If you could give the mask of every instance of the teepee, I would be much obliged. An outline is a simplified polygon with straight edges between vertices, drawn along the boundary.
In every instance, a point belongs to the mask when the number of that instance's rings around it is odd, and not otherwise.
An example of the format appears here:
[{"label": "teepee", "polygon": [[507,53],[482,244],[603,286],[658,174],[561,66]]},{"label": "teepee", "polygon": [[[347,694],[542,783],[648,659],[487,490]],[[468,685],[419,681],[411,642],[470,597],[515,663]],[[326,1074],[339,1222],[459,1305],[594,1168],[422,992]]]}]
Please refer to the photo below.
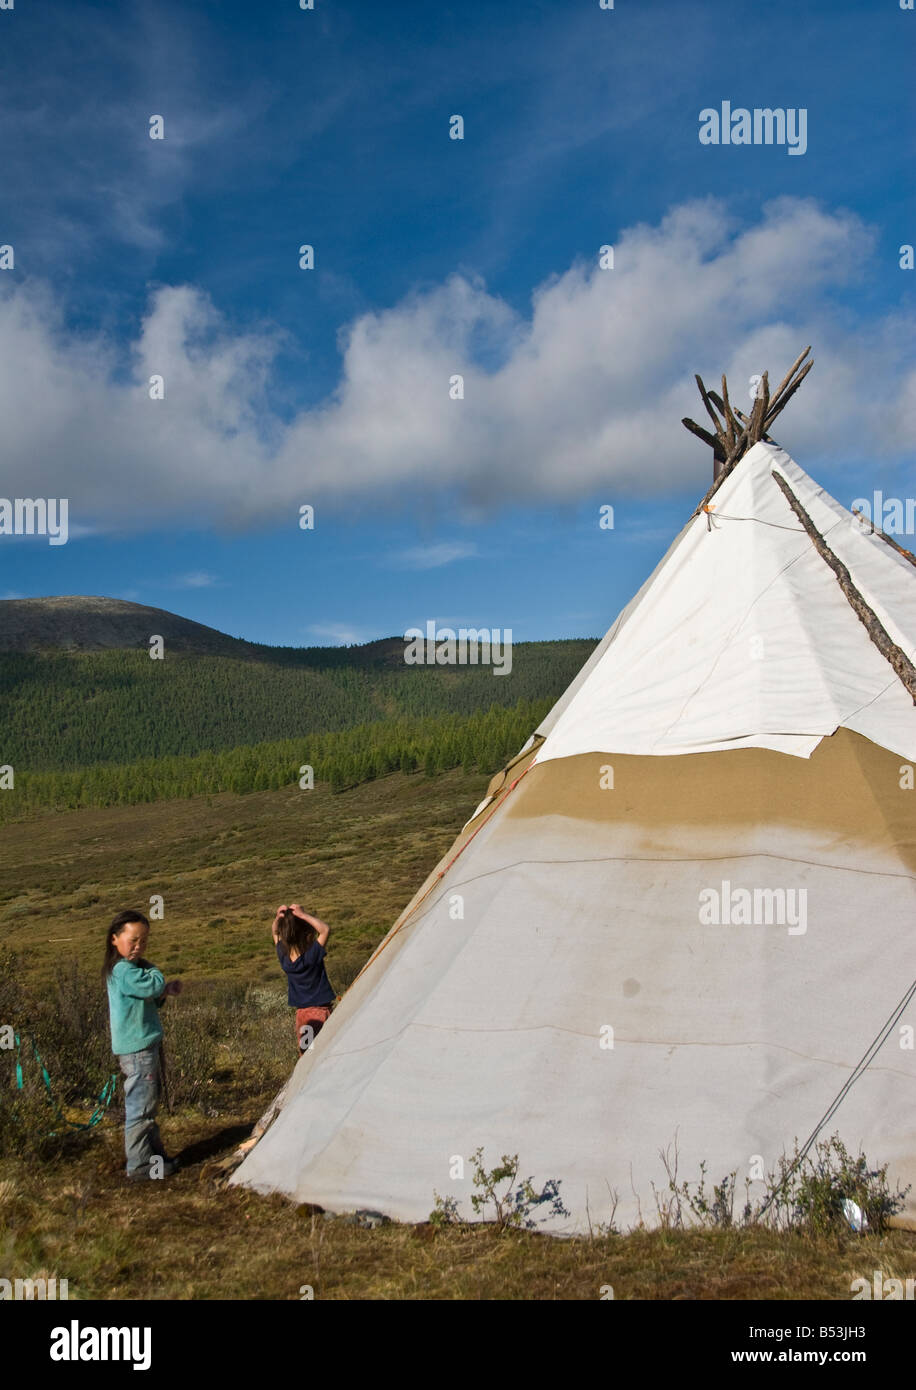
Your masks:
[{"label": "teepee", "polygon": [[402,1221],[425,1221],[439,1192],[470,1218],[470,1165],[461,1179],[454,1160],[483,1148],[487,1164],[514,1153],[536,1186],[556,1178],[568,1215],[554,1217],[543,1229],[572,1234],[607,1219],[615,1193],[617,1226],[653,1221],[675,1153],[680,1181],[736,1173],[754,1200],[783,1154],[835,1132],[911,1191],[901,1220],[916,1225],[916,788],[916,576],[913,557],[830,498],[767,434],[775,409],[762,393],[749,418],[731,411],[724,380],[722,396],[702,391],[716,434],[689,426],[715,448],[716,477],[707,497],[527,745],[491,784],[486,798],[386,937],[290,1078],[274,1119],[231,1180],[338,1211],[370,1207]]}]

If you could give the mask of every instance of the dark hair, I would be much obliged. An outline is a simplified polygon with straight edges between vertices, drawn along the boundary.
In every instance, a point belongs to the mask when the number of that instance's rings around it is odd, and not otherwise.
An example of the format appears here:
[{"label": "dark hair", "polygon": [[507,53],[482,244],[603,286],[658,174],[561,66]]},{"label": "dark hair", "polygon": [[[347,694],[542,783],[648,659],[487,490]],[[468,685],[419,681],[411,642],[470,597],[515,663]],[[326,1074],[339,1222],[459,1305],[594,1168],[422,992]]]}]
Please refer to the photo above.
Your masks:
[{"label": "dark hair", "polygon": [[311,924],[305,921],[289,908],[280,917],[277,929],[279,942],[283,945],[288,956],[292,947],[300,956],[305,953],[317,938],[317,931]]},{"label": "dark hair", "polygon": [[104,963],[102,970],[103,978],[107,978],[116,962],[120,957],[112,939],[113,935],[118,935],[127,926],[134,923],[138,923],[149,929],[150,925],[149,921],[145,915],[139,911],[123,910],[116,915],[106,930]]}]

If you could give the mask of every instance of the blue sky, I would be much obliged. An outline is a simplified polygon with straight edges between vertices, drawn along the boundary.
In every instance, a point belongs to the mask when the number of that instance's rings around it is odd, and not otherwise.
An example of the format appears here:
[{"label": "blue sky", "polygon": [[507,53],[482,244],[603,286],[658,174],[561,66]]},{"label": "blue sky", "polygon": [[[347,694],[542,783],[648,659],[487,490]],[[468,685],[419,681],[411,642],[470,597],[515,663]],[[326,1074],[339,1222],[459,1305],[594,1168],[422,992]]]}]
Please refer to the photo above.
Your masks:
[{"label": "blue sky", "polygon": [[[710,455],[678,422],[699,409],[691,373],[738,383],[766,367],[777,377],[808,342],[818,365],[775,431],[795,459],[845,503],[873,489],[912,494],[916,405],[914,272],[900,269],[899,246],[916,240],[914,185],[916,13],[884,3],[636,3],[391,3],[139,4],[21,3],[0,14],[0,243],[15,247],[15,269],[0,272],[2,496],[68,496],[72,537],[66,545],[0,536],[0,596],[102,593],[166,608],[257,641],[304,644],[367,640],[425,622],[510,627],[517,639],[602,634],[656,562],[710,480]],[[731,106],[806,109],[807,147],[700,145],[699,112]],[[315,531],[297,528],[300,504],[316,506]],[[615,530],[598,530],[600,504],[615,506]],[[315,269],[299,269],[298,247],[315,246]],[[614,270],[597,269],[601,245],[614,245]],[[165,399],[149,400],[151,375],[164,377]],[[464,140],[449,140],[449,118],[464,117]],[[464,400],[449,399],[451,375],[464,376]],[[163,116],[164,140],[149,140],[150,116]]]}]

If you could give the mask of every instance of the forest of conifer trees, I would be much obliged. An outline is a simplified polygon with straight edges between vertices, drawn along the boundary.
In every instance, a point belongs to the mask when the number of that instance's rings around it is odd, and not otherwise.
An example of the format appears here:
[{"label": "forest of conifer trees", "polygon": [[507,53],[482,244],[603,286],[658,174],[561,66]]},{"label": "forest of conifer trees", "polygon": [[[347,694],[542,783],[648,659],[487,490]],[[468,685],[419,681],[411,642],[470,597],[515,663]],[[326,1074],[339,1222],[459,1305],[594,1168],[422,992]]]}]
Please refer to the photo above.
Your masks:
[{"label": "forest of conifer trees", "polygon": [[580,667],[594,644],[584,641],[520,644],[514,649],[512,674],[496,678],[488,667],[406,667],[383,661],[349,665],[339,652],[325,666],[284,653],[275,661],[245,661],[227,657],[182,655],[161,664],[136,651],[4,656],[0,669],[0,765],[13,769],[0,796],[0,823],[20,820],[41,811],[122,805],[221,792],[243,793],[298,785],[307,772],[336,792],[393,772],[433,775],[452,768],[491,773],[517,752]]}]

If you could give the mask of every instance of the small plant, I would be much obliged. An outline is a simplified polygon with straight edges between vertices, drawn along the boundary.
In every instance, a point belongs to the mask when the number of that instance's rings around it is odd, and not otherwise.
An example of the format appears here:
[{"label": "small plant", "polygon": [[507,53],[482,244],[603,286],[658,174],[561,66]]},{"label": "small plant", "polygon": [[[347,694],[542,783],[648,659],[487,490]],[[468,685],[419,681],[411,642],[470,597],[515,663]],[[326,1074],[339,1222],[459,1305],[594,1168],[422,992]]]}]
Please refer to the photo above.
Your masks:
[{"label": "small plant", "polygon": [[439,1229],[460,1223],[460,1218],[457,1199],[453,1197],[443,1197],[434,1189],[435,1206],[429,1217],[430,1224]]},{"label": "small plant", "polygon": [[849,1224],[843,1202],[852,1201],[861,1209],[872,1232],[878,1233],[886,1228],[888,1219],[902,1209],[910,1187],[890,1192],[887,1181],[887,1164],[871,1169],[863,1152],[852,1157],[836,1133],[828,1139],[816,1142],[813,1154],[799,1161],[797,1153],[790,1159],[784,1156],[780,1161],[778,1173],[770,1182],[770,1193],[767,1204],[775,1208],[777,1220],[781,1219],[789,1228],[820,1233],[848,1229]]},{"label": "small plant", "polygon": [[[701,1225],[716,1228],[731,1228],[734,1224],[734,1210],[737,1170],[725,1176],[720,1183],[713,1185],[711,1195],[706,1191],[706,1161],[700,1163],[700,1179],[691,1193],[689,1184],[685,1181],[678,1190],[691,1212]],[[744,1211],[745,1219],[750,1213],[750,1208],[746,1205]]]},{"label": "small plant", "polygon": [[608,1189],[609,1209],[609,1215],[607,1221],[593,1220],[589,1205],[588,1197],[586,1194],[586,1209],[589,1237],[591,1241],[620,1235],[616,1222],[616,1214],[619,1203],[619,1193],[606,1184]]},{"label": "small plant", "polygon": [[[488,1172],[483,1161],[484,1150],[480,1146],[468,1161],[474,1165],[473,1182],[475,1189],[470,1199],[474,1213],[479,1216],[492,1206],[494,1214],[491,1220],[500,1234],[510,1229],[535,1229],[538,1223],[532,1213],[546,1205],[548,1210],[539,1220],[546,1221],[553,1217],[570,1215],[559,1195],[560,1180],[549,1179],[539,1192],[534,1188],[532,1178],[519,1179],[519,1155],[503,1155],[499,1164]],[[434,1190],[435,1207],[429,1218],[432,1225],[440,1227],[460,1221],[457,1199],[451,1197],[443,1198]]]},{"label": "small plant", "polygon": [[823,1234],[850,1229],[850,1222],[843,1204],[853,1201],[864,1215],[868,1230],[878,1234],[886,1228],[888,1219],[903,1208],[909,1187],[890,1192],[887,1181],[887,1165],[872,1169],[863,1153],[853,1156],[848,1151],[837,1134],[816,1143],[812,1152],[798,1153],[797,1140],[792,1156],[782,1155],[775,1172],[766,1176],[764,1197],[755,1204],[749,1200],[750,1182],[745,1181],[746,1199],[740,1218],[735,1219],[736,1169],[706,1191],[706,1163],[701,1161],[699,1182],[677,1181],[677,1154],[661,1153],[669,1177],[669,1197],[662,1203],[655,1194],[662,1226],[681,1228],[684,1224],[684,1206],[701,1226],[721,1229],[767,1225],[800,1233]]}]

